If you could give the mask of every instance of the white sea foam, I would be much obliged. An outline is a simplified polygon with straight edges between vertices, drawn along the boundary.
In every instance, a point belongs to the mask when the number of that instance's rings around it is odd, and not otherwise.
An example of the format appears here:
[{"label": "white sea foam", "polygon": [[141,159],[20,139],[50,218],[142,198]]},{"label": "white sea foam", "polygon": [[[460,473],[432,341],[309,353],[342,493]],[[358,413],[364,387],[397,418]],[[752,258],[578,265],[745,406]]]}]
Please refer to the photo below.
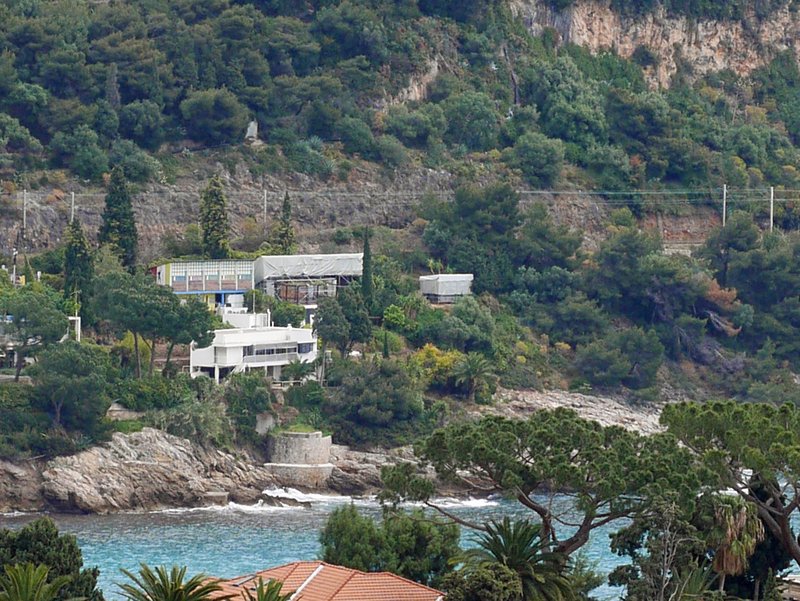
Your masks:
[{"label": "white sea foam", "polygon": [[11,518],[27,516],[38,515],[38,512],[25,512],[14,511],[10,512],[0,512],[0,518]]},{"label": "white sea foam", "polygon": [[298,509],[297,507],[291,506],[277,506],[266,504],[262,501],[258,501],[256,504],[248,505],[231,502],[225,505],[218,505],[190,508],[172,508],[157,510],[149,513],[170,514],[182,514],[200,512],[225,513],[265,513]]},{"label": "white sea foam", "polygon": [[499,506],[499,501],[491,498],[476,498],[472,497],[464,498],[449,498],[442,498],[432,499],[431,503],[439,506],[443,508],[461,508],[478,509]]},{"label": "white sea foam", "polygon": [[265,489],[262,494],[279,500],[285,499],[301,503],[318,504],[347,504],[351,503],[360,504],[374,504],[376,501],[376,497],[358,498],[342,495],[338,495],[315,493],[305,493],[297,489],[287,487],[283,488],[275,488]]}]

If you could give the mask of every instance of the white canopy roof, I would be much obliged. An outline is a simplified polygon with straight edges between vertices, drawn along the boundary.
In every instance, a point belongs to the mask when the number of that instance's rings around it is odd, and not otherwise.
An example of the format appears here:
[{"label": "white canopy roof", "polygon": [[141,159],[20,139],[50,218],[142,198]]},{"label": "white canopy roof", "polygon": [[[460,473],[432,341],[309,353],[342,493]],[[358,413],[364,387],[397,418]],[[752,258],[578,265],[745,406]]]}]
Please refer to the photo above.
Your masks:
[{"label": "white canopy roof", "polygon": [[255,277],[258,282],[268,279],[306,277],[331,277],[342,276],[346,277],[361,276],[363,267],[363,253],[350,253],[348,254],[287,255],[262,256],[255,260]]},{"label": "white canopy roof", "polygon": [[419,277],[420,281],[442,281],[440,282],[452,281],[471,282],[474,278],[474,274],[434,274],[436,275],[421,276]]}]

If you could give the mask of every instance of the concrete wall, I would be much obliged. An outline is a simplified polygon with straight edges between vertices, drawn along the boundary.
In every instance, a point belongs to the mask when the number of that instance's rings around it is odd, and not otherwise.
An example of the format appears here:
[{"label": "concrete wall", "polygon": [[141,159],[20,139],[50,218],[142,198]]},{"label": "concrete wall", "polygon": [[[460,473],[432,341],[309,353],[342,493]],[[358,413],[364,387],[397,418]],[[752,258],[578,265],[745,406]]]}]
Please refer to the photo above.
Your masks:
[{"label": "concrete wall", "polygon": [[334,466],[330,464],[324,465],[296,466],[287,464],[269,463],[264,465],[264,468],[273,475],[276,480],[281,486],[305,489],[322,490],[326,490],[328,480],[330,477]]},{"label": "concrete wall", "polygon": [[330,460],[330,452],[332,441],[331,436],[323,436],[321,432],[305,433],[282,432],[271,437],[269,445],[269,459],[270,463],[285,464],[314,465],[328,464]]}]

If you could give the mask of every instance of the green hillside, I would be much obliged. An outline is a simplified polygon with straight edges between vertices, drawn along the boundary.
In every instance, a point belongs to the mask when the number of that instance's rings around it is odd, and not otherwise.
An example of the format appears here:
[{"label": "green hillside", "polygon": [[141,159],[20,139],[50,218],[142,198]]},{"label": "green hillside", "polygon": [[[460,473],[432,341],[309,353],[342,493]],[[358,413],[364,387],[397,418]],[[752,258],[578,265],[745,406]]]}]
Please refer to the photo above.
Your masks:
[{"label": "green hillside", "polygon": [[[800,75],[791,54],[785,54],[744,81],[727,71],[696,80],[686,64],[668,90],[653,91],[646,85],[643,69],[658,59],[643,46],[627,61],[608,51],[595,56],[578,47],[558,46],[552,30],[534,39],[503,2],[476,0],[454,3],[433,0],[265,2],[191,0],[94,3],[85,1],[21,0],[0,6],[0,166],[5,179],[25,179],[26,173],[45,168],[67,168],[80,179],[98,180],[118,163],[132,181],[162,178],[171,152],[185,148],[240,148],[248,121],[256,119],[263,145],[243,150],[252,170],[307,173],[323,180],[347,174],[356,158],[380,163],[388,171],[417,163],[469,176],[471,166],[483,163],[518,172],[532,187],[547,187],[570,181],[605,191],[670,186],[798,187],[799,98],[795,85]],[[692,16],[739,18],[746,3],[738,2],[669,2],[668,10]],[[425,100],[393,102],[414,81],[424,90]],[[652,10],[655,2],[614,2],[619,11]],[[757,15],[784,5],[780,2],[757,2]]]}]

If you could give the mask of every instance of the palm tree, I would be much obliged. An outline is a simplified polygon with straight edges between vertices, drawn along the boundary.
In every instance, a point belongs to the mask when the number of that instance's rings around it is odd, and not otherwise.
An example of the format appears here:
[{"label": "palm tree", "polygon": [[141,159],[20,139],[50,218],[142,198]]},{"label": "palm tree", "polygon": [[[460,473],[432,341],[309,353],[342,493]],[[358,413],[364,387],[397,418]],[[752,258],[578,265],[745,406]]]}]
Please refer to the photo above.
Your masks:
[{"label": "palm tree", "polygon": [[462,358],[454,365],[452,374],[457,386],[465,386],[467,389],[467,397],[470,402],[474,402],[478,390],[488,386],[494,377],[494,373],[490,361],[480,353],[470,352]]},{"label": "palm tree", "polygon": [[259,577],[258,583],[254,590],[245,589],[245,595],[246,601],[288,601],[292,597],[292,593],[281,594],[282,583],[275,580],[271,580],[265,584],[262,578]]},{"label": "palm tree", "polygon": [[744,501],[739,496],[717,496],[714,500],[714,524],[709,536],[709,542],[715,549],[712,567],[720,575],[719,590],[724,591],[726,577],[741,574],[747,567],[749,559],[759,542],[763,540],[765,534],[763,524],[757,514],[755,506]]},{"label": "palm tree", "polygon": [[548,542],[542,538],[540,525],[524,520],[512,522],[506,516],[502,522],[491,521],[486,527],[486,531],[478,537],[478,547],[464,552],[460,558],[468,569],[487,564],[498,563],[507,567],[518,575],[521,581],[524,601],[576,601],[576,596],[565,571],[567,560],[562,554],[550,552]]},{"label": "palm tree", "polygon": [[314,363],[308,362],[302,362],[298,360],[294,360],[281,368],[281,377],[283,381],[300,382],[312,374],[313,374],[315,367]]},{"label": "palm tree", "polygon": [[66,576],[58,577],[47,583],[49,569],[46,565],[40,564],[25,563],[21,564],[5,565],[4,575],[0,575],[0,601],[53,601],[63,587],[70,581],[70,577]]},{"label": "palm tree", "polygon": [[[132,582],[118,585],[123,597],[131,601],[207,601],[212,594],[222,590],[219,584],[202,574],[198,574],[185,581],[187,568],[174,566],[169,570],[164,566],[159,566],[154,569],[142,562],[137,576],[124,569],[120,571]],[[216,601],[231,599],[234,595],[215,596]]]}]

